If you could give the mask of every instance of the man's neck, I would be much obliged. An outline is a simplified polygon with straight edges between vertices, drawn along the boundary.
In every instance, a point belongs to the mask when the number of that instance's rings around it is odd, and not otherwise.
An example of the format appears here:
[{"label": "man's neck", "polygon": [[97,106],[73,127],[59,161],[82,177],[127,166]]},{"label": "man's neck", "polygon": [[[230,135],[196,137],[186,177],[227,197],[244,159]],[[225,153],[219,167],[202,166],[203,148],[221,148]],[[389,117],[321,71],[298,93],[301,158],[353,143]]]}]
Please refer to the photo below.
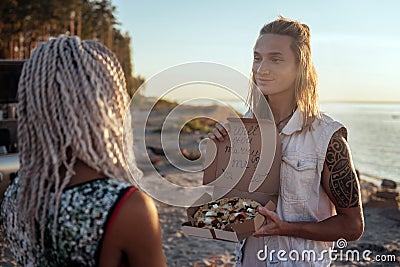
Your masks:
[{"label": "man's neck", "polygon": [[278,95],[271,95],[273,96],[268,96],[269,101],[269,105],[273,114],[276,123],[292,114],[296,106],[296,102],[294,98],[295,97],[291,98],[286,96]]}]

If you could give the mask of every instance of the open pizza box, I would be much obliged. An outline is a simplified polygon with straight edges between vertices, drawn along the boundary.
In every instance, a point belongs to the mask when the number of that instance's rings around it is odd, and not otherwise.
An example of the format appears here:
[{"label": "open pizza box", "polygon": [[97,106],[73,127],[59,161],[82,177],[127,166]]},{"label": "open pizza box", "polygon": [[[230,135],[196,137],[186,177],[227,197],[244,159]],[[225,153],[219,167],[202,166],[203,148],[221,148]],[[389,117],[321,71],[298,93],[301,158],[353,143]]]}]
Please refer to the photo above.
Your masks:
[{"label": "open pizza box", "polygon": [[206,147],[205,166],[202,183],[213,187],[212,194],[206,193],[187,209],[188,221],[182,225],[182,230],[185,235],[236,242],[239,242],[253,234],[264,223],[264,216],[259,214],[254,218],[243,222],[230,225],[233,231],[193,227],[193,216],[201,205],[221,198],[232,197],[240,197],[252,199],[271,210],[275,210],[278,197],[280,174],[281,152],[281,143],[273,121],[266,119],[238,118],[228,118],[230,130],[223,143],[209,140]]}]

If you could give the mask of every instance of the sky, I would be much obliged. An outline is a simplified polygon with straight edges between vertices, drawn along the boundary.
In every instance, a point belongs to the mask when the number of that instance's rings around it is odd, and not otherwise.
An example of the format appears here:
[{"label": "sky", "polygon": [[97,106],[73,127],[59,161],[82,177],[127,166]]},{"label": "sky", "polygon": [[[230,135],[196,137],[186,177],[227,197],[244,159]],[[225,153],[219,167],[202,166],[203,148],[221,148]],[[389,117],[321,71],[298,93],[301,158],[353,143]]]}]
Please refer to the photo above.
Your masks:
[{"label": "sky", "polygon": [[319,76],[319,93],[321,101],[391,101],[400,102],[400,17],[397,13],[400,9],[400,1],[394,0],[374,1],[370,0],[304,1],[249,0],[245,1],[222,0],[180,1],[173,0],[163,1],[113,0],[121,31],[130,33],[134,68],[134,75],[141,75],[148,80],[167,68],[184,63],[198,61],[214,62],[234,69],[248,76],[251,70],[254,45],[259,31],[264,24],[275,19],[280,15],[305,23],[311,28],[311,44],[314,63]]}]

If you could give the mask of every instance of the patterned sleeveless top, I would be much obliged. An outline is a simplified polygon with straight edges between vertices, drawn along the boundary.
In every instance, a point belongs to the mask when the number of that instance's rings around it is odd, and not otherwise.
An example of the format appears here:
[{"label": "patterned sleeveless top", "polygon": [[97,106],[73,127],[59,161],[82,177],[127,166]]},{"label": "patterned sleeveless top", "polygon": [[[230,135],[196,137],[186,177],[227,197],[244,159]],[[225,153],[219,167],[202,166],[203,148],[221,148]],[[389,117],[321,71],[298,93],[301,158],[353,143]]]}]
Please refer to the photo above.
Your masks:
[{"label": "patterned sleeveless top", "polygon": [[65,189],[61,197],[58,218],[56,236],[56,243],[52,242],[51,234],[54,218],[54,209],[49,216],[46,227],[44,245],[45,247],[44,254],[37,255],[40,248],[33,248],[29,243],[25,229],[18,229],[15,224],[16,218],[15,209],[17,204],[19,188],[18,184],[19,178],[16,178],[6,190],[1,207],[1,224],[2,230],[8,242],[8,246],[15,256],[19,265],[26,266],[97,266],[103,238],[108,223],[114,210],[121,198],[131,193],[137,189],[130,184],[121,182],[114,179],[106,178],[102,178],[75,185]]}]

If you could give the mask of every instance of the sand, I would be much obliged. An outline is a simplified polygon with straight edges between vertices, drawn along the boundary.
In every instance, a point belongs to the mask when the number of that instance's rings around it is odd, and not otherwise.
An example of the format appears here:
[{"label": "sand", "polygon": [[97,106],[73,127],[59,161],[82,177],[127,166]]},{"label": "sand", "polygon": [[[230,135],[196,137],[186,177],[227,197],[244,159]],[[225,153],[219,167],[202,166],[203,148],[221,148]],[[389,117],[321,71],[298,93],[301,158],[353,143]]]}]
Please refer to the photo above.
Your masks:
[{"label": "sand", "polygon": [[[347,249],[356,249],[361,252],[368,249],[372,251],[371,258],[377,255],[383,255],[387,258],[394,257],[395,262],[379,262],[350,260],[350,261],[338,260],[333,262],[331,266],[400,266],[400,214],[397,201],[381,199],[374,197],[374,193],[378,188],[377,186],[362,180],[362,197],[364,205],[365,227],[364,234],[360,240],[348,243]],[[163,233],[163,248],[169,266],[183,267],[188,266],[209,266],[213,267],[234,266],[235,258],[234,251],[235,243],[184,236],[181,230],[181,224],[187,220],[185,208],[172,206],[156,200],[161,228]],[[190,173],[174,168],[165,156],[156,154],[148,150],[146,151],[136,151],[138,165],[146,175],[151,174],[154,167],[160,175],[170,182],[178,185],[191,187],[200,185],[202,180],[202,172]],[[147,125],[145,139],[147,144],[151,144],[152,147],[160,147],[159,129],[168,110],[161,110],[154,113]],[[185,148],[190,152],[195,153],[201,140],[205,137],[204,133],[197,132],[190,134],[182,134],[180,138],[181,148]],[[0,266],[16,266],[12,256],[1,237],[0,232]],[[145,116],[135,115],[134,122],[136,126],[146,121]],[[201,113],[204,107],[199,110],[187,109],[184,113],[188,116]],[[169,194],[161,188],[152,188],[163,196]],[[149,166],[146,160],[147,156],[153,161],[153,166]],[[136,136],[135,138],[143,138],[143,136]],[[223,116],[227,115],[220,112]],[[156,187],[161,185],[153,185]]]}]

